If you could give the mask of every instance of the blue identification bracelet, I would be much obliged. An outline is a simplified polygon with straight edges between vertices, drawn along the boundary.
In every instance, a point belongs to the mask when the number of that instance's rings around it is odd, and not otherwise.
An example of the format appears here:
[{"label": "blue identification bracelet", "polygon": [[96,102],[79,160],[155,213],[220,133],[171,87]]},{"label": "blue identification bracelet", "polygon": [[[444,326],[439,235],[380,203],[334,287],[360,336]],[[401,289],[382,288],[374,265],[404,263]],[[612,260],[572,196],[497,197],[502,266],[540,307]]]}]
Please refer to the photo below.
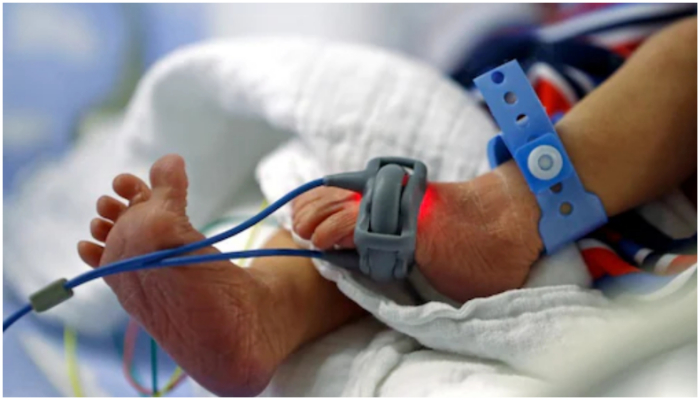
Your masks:
[{"label": "blue identification bracelet", "polygon": [[539,232],[547,254],[551,254],[563,246],[580,238],[606,223],[607,216],[601,201],[596,195],[585,190],[551,122],[525,74],[515,59],[478,77],[474,81],[502,132],[489,142],[487,151],[490,164],[492,169],[514,157],[531,191],[535,194],[541,210]]}]

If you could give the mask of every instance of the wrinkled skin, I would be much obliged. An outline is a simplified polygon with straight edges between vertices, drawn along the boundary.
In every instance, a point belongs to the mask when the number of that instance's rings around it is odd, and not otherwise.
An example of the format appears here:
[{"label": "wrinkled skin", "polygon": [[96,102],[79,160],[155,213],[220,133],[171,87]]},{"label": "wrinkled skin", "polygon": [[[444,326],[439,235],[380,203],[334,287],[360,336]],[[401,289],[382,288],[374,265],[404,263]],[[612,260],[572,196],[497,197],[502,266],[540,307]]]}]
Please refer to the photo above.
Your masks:
[{"label": "wrinkled skin", "polygon": [[[220,395],[254,395],[264,389],[275,369],[289,351],[280,321],[270,310],[275,306],[265,283],[250,270],[242,269],[227,260],[188,267],[165,268],[118,274],[105,278],[123,306],[191,376],[210,390]],[[115,178],[113,185],[115,192],[128,201],[128,205],[106,195],[97,201],[98,217],[91,222],[91,234],[105,246],[85,241],[79,243],[79,254],[86,263],[94,267],[154,251],[176,247],[203,239],[203,235],[193,228],[185,212],[187,189],[187,181],[183,159],[169,154],[154,164],[150,173],[151,187],[133,175],[124,174]],[[213,247],[195,253],[202,254],[217,252]]]},{"label": "wrinkled skin", "polygon": [[[494,171],[468,182],[458,183],[431,183],[424,199],[418,222],[416,261],[421,271],[436,290],[460,303],[476,297],[484,297],[520,287],[524,282],[531,266],[538,257],[542,246],[537,230],[538,206],[515,165],[507,164]],[[311,241],[317,248],[326,249],[336,246],[353,247],[353,231],[359,207],[359,195],[339,188],[320,187],[301,196],[293,202],[295,232],[301,237]]]}]

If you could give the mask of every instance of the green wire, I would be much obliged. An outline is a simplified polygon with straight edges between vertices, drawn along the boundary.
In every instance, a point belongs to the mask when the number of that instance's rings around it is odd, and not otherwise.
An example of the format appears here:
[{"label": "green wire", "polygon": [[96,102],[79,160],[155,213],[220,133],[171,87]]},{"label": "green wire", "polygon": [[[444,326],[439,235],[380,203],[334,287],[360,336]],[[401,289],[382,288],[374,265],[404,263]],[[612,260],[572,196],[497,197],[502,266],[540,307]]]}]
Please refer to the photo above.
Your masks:
[{"label": "green wire", "polygon": [[157,345],[154,339],[151,336],[150,340],[151,356],[151,363],[152,383],[152,387],[153,397],[157,397],[159,392],[158,387],[158,383],[157,374],[158,370],[157,361]]}]

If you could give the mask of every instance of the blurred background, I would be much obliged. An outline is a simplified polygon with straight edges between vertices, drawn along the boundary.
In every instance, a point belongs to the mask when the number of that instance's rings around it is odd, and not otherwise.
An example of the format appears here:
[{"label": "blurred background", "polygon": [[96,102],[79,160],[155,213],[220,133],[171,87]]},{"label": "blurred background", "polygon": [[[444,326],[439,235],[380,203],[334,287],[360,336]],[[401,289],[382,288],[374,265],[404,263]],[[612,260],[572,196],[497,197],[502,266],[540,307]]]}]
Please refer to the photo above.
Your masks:
[{"label": "blurred background", "polygon": [[543,15],[537,5],[520,4],[182,4],[6,4],[4,8],[4,109],[4,196],[10,195],[19,180],[44,160],[61,156],[80,138],[100,130],[98,126],[117,122],[143,73],[161,58],[180,47],[206,40],[256,35],[300,35],[376,45],[424,60],[444,71],[449,71],[458,62],[459,58],[487,27],[515,22],[536,23]]}]

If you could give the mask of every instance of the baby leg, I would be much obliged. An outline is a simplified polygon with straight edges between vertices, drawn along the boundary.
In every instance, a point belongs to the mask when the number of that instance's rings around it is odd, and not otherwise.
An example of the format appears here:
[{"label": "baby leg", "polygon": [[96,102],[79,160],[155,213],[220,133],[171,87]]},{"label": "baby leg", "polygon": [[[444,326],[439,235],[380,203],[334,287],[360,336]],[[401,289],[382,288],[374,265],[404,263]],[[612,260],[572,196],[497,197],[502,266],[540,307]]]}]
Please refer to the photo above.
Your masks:
[{"label": "baby leg", "polygon": [[[520,287],[525,281],[530,267],[538,257],[542,247],[537,228],[539,213],[538,206],[516,166],[512,163],[507,163],[492,172],[468,182],[454,183],[430,183],[423,201],[431,203],[429,207],[422,208],[418,220],[417,239],[415,256],[418,268],[436,290],[458,302],[491,295]],[[354,228],[360,200],[354,193],[335,188],[318,188],[301,196],[293,203],[294,215],[294,230],[303,238],[311,240],[318,248],[326,249],[335,245],[352,246]]]},{"label": "baby leg", "polygon": [[[307,258],[258,258],[248,270],[227,261],[204,263],[198,265],[138,271],[109,276],[104,279],[114,291],[123,307],[145,328],[188,374],[208,389],[219,395],[254,395],[263,390],[279,364],[299,346],[339,326],[362,313],[361,309],[342,295],[334,284],[322,278]],[[129,205],[105,195],[97,201],[97,212],[103,218],[95,218],[90,225],[92,235],[100,244],[83,241],[78,246],[80,257],[94,268],[124,259],[201,240],[205,237],[193,228],[185,212],[187,187],[184,162],[180,156],[170,155],[157,160],[150,172],[150,186],[135,176],[126,174],[118,176],[113,183],[115,192],[127,201]],[[267,243],[267,247],[295,247],[289,233],[279,232]],[[214,247],[194,252],[200,254],[218,253]]]}]

